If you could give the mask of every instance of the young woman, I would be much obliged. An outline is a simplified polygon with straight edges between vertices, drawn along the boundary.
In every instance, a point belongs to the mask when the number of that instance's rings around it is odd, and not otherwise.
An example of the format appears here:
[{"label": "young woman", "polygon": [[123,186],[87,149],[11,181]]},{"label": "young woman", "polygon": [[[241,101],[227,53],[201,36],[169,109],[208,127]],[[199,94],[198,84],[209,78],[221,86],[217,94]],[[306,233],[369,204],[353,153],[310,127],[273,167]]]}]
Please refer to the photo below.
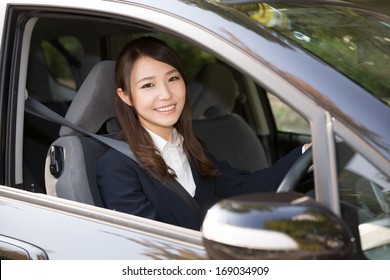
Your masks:
[{"label": "young woman", "polygon": [[137,162],[113,149],[108,149],[99,161],[97,169],[97,181],[104,203],[107,208],[156,220],[171,224],[198,230],[205,214],[217,197],[227,197],[246,193],[275,191],[288,169],[302,153],[302,147],[297,148],[271,167],[251,173],[235,169],[209,155],[192,131],[191,108],[186,99],[186,85],[180,58],[177,53],[167,46],[163,41],[150,37],[142,37],[128,43],[119,54],[116,66],[116,81],[117,85],[115,107],[118,120],[122,130],[121,139],[127,142],[139,161]]}]

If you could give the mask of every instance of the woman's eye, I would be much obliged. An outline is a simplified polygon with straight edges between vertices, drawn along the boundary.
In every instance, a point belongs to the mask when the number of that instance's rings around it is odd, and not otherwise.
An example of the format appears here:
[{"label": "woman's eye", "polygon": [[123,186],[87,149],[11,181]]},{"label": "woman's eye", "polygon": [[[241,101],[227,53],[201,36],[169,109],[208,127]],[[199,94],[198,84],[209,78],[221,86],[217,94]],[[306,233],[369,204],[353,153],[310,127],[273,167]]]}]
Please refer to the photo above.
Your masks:
[{"label": "woman's eye", "polygon": [[172,77],[168,80],[171,81],[169,82],[178,80],[181,78],[178,76],[173,76],[175,77]]},{"label": "woman's eye", "polygon": [[142,88],[149,88],[153,87],[153,84],[152,83],[149,83],[142,85],[141,89]]}]

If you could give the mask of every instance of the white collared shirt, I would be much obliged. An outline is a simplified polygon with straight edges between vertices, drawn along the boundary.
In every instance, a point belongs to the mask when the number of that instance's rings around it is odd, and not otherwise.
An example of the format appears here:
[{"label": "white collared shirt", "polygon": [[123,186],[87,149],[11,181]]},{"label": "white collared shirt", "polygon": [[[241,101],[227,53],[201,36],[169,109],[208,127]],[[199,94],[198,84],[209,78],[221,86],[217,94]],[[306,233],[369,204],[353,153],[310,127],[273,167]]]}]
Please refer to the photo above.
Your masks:
[{"label": "white collared shirt", "polygon": [[167,141],[158,135],[149,130],[146,129],[149,133],[157,149],[158,149],[167,165],[174,170],[177,176],[177,180],[187,191],[192,197],[195,195],[196,186],[193,177],[190,165],[186,154],[183,149],[183,144],[184,140],[182,136],[178,133],[176,129],[173,130],[172,142]]}]

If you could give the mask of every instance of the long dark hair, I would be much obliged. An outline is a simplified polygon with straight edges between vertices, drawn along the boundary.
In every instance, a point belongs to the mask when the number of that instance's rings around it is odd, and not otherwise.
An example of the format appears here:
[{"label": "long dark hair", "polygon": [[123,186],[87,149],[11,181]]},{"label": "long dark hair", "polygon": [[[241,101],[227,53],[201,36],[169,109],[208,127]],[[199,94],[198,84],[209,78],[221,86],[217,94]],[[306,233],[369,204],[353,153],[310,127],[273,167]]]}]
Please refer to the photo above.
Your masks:
[{"label": "long dark hair", "polygon": [[[153,174],[156,174],[165,181],[168,179],[177,176],[167,165],[156,148],[149,134],[140,123],[136,109],[123,102],[116,94],[115,103],[115,108],[119,124],[122,130],[122,136],[126,140],[142,166]],[[133,102],[131,91],[130,81],[131,73],[135,63],[139,57],[146,56],[170,65],[177,70],[185,81],[185,77],[181,61],[179,55],[164,42],[158,39],[149,36],[136,39],[126,44],[119,55],[116,64],[116,82],[117,88],[121,88],[123,92],[129,96],[131,103]],[[184,138],[183,148],[190,162],[195,164],[201,176],[207,179],[211,179],[218,176],[219,172],[211,161],[207,156],[203,146],[195,136],[192,129],[191,110],[190,103],[186,101],[182,113],[177,122],[174,126],[177,130]]]}]

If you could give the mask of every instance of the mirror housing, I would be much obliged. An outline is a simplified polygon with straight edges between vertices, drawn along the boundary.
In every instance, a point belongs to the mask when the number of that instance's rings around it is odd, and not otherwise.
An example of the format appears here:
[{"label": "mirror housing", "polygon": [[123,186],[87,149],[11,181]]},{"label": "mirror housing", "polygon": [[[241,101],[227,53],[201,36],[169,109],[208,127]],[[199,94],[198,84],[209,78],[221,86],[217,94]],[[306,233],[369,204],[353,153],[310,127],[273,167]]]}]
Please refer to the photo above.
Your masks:
[{"label": "mirror housing", "polygon": [[263,193],[242,196],[223,200],[214,205],[207,213],[201,230],[203,234],[203,241],[210,258],[215,259],[341,259],[351,259],[355,248],[355,240],[344,222],[329,210],[311,198],[297,193]]}]

